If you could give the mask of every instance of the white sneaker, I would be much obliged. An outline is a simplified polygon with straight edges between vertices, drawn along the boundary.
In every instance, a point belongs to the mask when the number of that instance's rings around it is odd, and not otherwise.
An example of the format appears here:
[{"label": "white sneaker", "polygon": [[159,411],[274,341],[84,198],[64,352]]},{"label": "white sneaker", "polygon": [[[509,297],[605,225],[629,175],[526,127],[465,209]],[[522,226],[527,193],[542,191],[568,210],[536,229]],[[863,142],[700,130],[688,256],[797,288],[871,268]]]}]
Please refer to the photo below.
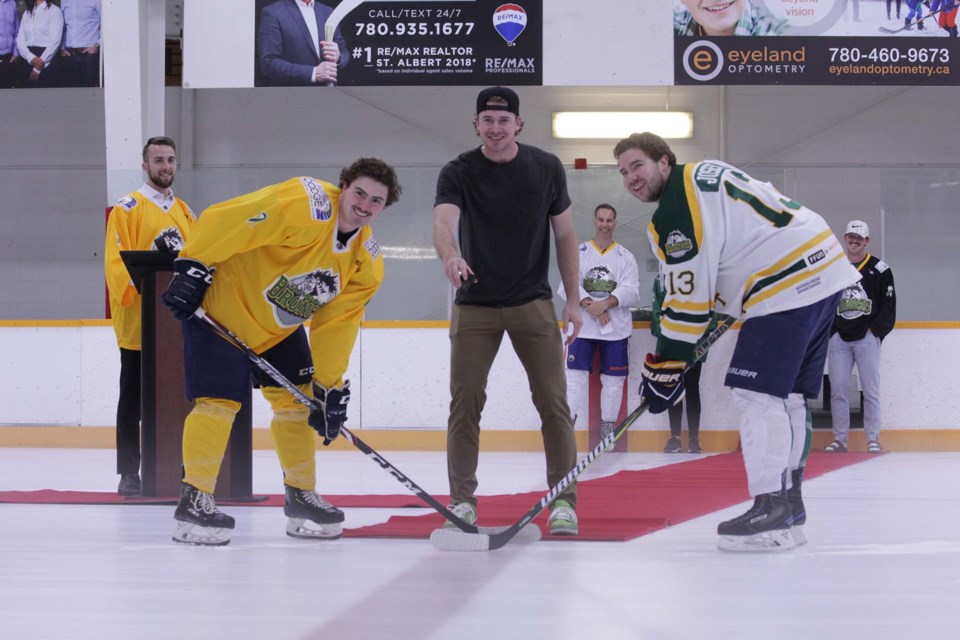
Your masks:
[{"label": "white sneaker", "polygon": [[576,535],[579,533],[578,528],[578,521],[576,513],[574,509],[568,501],[561,499],[557,499],[551,507],[551,514],[548,521],[551,535]]}]

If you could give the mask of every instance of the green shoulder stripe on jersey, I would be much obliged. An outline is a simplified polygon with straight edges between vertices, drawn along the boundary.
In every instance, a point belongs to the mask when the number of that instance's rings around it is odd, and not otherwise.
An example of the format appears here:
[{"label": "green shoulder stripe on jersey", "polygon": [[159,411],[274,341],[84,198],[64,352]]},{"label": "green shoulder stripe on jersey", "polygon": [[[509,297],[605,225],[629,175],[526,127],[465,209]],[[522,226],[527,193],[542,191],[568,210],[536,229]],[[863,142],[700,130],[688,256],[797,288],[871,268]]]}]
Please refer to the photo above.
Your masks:
[{"label": "green shoulder stripe on jersey", "polygon": [[704,313],[688,313],[674,310],[674,309],[667,307],[662,310],[662,315],[673,320],[680,322],[696,324],[707,324],[710,320],[713,313],[709,311]]},{"label": "green shoulder stripe on jersey", "polygon": [[749,299],[758,293],[776,284],[785,278],[806,268],[806,264],[804,260],[800,259],[777,273],[757,281],[756,283],[745,295],[742,302],[745,304]]},{"label": "green shoulder stripe on jersey", "polygon": [[688,261],[697,255],[702,242],[702,225],[697,190],[692,179],[693,171],[699,165],[677,165],[671,170],[657,209],[651,219],[650,228],[655,239],[659,258],[667,264],[676,264]]}]

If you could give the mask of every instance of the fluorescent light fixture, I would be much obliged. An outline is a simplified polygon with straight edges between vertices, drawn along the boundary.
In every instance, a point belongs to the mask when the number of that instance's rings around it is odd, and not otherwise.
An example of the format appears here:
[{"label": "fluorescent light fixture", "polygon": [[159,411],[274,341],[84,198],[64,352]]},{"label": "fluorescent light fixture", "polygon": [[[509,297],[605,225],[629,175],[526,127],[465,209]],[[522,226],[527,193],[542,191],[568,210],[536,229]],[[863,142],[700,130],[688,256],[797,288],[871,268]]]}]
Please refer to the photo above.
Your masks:
[{"label": "fluorescent light fixture", "polygon": [[622,139],[633,133],[650,131],[664,138],[691,138],[693,134],[693,114],[689,112],[658,111],[648,112],[553,112],[553,138],[603,139]]}]

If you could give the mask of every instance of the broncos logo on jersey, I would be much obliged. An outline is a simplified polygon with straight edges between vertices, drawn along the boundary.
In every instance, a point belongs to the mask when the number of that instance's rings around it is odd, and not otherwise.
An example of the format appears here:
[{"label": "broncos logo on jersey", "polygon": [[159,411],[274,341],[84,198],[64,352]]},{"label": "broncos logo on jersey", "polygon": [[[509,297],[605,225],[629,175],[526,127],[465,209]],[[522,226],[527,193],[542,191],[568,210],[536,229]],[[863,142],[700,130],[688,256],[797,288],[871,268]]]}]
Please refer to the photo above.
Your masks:
[{"label": "broncos logo on jersey", "polygon": [[617,284],[612,278],[611,270],[606,265],[599,265],[589,270],[583,280],[582,286],[590,295],[593,299],[604,299],[610,296]]},{"label": "broncos logo on jersey", "polygon": [[281,326],[288,327],[298,326],[308,319],[315,311],[329,302],[340,292],[340,275],[330,270],[322,269],[289,278],[282,274],[264,293],[266,300],[273,305],[276,319]]},{"label": "broncos logo on jersey", "polygon": [[161,231],[155,238],[153,242],[152,250],[168,253],[169,252],[179,252],[182,248],[184,244],[184,240],[178,228],[174,227],[170,227]]},{"label": "broncos logo on jersey", "polygon": [[848,320],[871,314],[873,302],[869,298],[860,283],[858,283],[845,289],[844,288],[838,308],[837,314]]}]

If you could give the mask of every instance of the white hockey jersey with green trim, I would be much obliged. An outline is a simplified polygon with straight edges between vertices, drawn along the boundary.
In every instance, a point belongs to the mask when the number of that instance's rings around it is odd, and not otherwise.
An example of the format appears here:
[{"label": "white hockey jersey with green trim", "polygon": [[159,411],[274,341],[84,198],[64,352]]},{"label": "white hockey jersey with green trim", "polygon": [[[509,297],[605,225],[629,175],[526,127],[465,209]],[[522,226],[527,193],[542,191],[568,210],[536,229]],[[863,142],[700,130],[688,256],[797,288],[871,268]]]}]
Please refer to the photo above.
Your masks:
[{"label": "white hockey jersey with green trim", "polygon": [[715,159],[673,167],[647,231],[652,250],[658,257],[666,296],[662,305],[660,356],[670,359],[691,360],[693,347],[709,326],[711,311],[747,319],[806,306],[825,298],[856,282],[860,276],[847,260],[842,245],[821,216],[780,193],[771,184],[753,179],[733,166]]}]

